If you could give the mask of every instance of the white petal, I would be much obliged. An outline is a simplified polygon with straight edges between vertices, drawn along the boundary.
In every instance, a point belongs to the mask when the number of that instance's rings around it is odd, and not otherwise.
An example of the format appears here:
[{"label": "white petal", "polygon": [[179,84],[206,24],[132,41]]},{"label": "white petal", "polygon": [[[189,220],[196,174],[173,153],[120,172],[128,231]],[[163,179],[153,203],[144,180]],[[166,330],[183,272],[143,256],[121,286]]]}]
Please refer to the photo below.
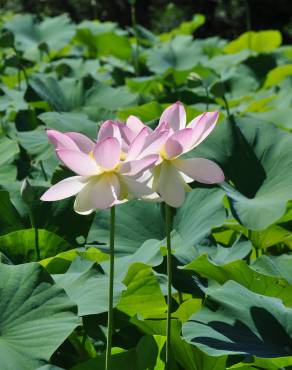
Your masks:
[{"label": "white petal", "polygon": [[92,205],[91,199],[91,195],[93,184],[93,182],[91,181],[80,191],[75,199],[74,206],[74,208],[75,212],[83,215],[87,215],[93,212],[94,210],[93,203]]},{"label": "white petal", "polygon": [[206,184],[213,184],[220,183],[224,181],[224,174],[221,168],[214,162],[210,160],[203,158],[190,158],[182,160],[178,159],[173,162],[177,169],[193,179],[199,182]]},{"label": "white petal", "polygon": [[155,197],[159,196],[155,193],[153,191],[147,184],[139,181],[127,176],[122,176],[122,181],[126,186],[128,190],[128,193],[127,198],[131,199],[135,198],[137,199],[141,199],[145,197]]},{"label": "white petal", "polygon": [[119,181],[116,175],[112,174],[102,174],[96,179],[98,180],[91,181],[87,185],[78,195],[75,201],[74,208],[77,213],[86,214],[91,213],[95,209],[105,209],[109,208],[116,203],[119,195],[119,190],[120,188]]},{"label": "white petal", "polygon": [[158,181],[158,192],[166,203],[173,207],[180,207],[183,203],[185,199],[185,187],[184,182],[181,176],[176,168],[169,161],[165,161],[161,163],[161,168]]},{"label": "white petal", "polygon": [[55,201],[64,199],[72,196],[76,194],[82,190],[86,185],[85,178],[80,176],[73,176],[75,177],[70,177],[63,180],[59,182],[51,187],[42,195],[41,200],[44,201]]}]

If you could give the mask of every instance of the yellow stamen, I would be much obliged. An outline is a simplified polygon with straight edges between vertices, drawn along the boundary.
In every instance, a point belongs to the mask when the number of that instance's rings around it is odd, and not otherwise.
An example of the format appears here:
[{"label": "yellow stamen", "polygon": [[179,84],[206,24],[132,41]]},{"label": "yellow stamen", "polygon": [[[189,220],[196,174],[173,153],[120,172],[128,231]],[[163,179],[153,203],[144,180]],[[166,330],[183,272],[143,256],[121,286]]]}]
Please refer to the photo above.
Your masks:
[{"label": "yellow stamen", "polygon": [[126,158],[126,152],[125,154],[122,150],[120,156],[120,161],[124,161]]},{"label": "yellow stamen", "polygon": [[160,155],[162,159],[167,160],[169,159],[166,152],[164,148],[162,148],[159,152]]}]

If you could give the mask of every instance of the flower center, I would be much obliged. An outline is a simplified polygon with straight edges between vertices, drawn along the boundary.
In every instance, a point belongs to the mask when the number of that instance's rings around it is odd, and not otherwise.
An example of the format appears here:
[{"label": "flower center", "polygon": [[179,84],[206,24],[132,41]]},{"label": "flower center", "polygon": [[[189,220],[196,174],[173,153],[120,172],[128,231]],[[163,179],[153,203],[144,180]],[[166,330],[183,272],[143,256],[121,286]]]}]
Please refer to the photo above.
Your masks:
[{"label": "flower center", "polygon": [[169,159],[166,152],[164,147],[162,147],[159,152],[159,154],[163,160],[167,160]]},{"label": "flower center", "polygon": [[120,161],[124,161],[126,158],[126,152],[125,154],[122,150],[120,156]]}]

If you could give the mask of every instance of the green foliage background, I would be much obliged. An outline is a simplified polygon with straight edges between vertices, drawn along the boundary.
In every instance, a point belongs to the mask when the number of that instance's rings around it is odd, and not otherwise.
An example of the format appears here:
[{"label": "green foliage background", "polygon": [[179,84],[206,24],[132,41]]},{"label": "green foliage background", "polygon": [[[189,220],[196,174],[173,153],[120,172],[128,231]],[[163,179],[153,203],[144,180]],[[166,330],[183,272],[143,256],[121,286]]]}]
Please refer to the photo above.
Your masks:
[{"label": "green foliage background", "polygon": [[[6,13],[1,17],[0,48],[0,347],[1,370],[67,369],[80,370],[104,368],[108,274],[108,235],[109,211],[100,211],[87,217],[74,214],[71,199],[49,204],[38,199],[48,187],[71,174],[58,162],[44,130],[78,131],[95,139],[100,123],[107,118],[124,120],[133,113],[154,128],[164,107],[178,100],[184,102],[189,120],[207,110],[220,110],[220,120],[214,132],[189,155],[213,159],[223,168],[227,180],[218,187],[209,187],[194,183],[185,203],[179,210],[173,210],[172,239],[173,257],[172,370],[292,369],[292,282],[291,278],[292,218],[291,206],[292,174],[292,47],[284,43],[281,31],[271,29],[245,33],[232,40],[216,35],[199,39],[200,29],[209,27],[211,21],[200,13],[175,27],[154,32],[138,24],[122,28],[116,22],[84,21],[75,24],[66,14],[52,17]],[[116,207],[116,255],[113,369],[164,370],[166,306],[166,274],[163,205],[134,201]]]}]

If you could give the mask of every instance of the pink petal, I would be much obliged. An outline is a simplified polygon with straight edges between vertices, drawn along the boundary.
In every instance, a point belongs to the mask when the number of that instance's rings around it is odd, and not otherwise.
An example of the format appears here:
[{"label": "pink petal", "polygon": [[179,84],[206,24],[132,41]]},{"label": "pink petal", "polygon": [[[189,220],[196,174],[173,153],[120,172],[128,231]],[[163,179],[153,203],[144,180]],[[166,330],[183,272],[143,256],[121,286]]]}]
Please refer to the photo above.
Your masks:
[{"label": "pink petal", "polygon": [[146,127],[147,127],[150,132],[152,130],[144,124],[139,118],[133,115],[130,115],[127,120],[126,122],[126,126],[130,128],[132,132],[136,135],[143,129]]},{"label": "pink petal", "polygon": [[80,191],[86,186],[86,182],[83,180],[85,179],[80,176],[73,176],[75,177],[70,177],[63,180],[59,182],[51,187],[44,193],[40,199],[43,201],[55,201],[67,198],[72,196],[76,194]]},{"label": "pink petal", "polygon": [[149,134],[149,131],[146,129],[148,128],[143,128],[140,132],[134,139],[131,144],[128,151],[127,160],[132,160],[136,158],[141,152],[145,144],[146,139]]},{"label": "pink petal", "polygon": [[173,135],[168,138],[165,145],[165,151],[168,157],[168,159],[174,158],[190,150],[191,148],[192,141],[193,135],[193,130],[189,128],[187,128],[180,130],[176,131]]},{"label": "pink petal", "polygon": [[154,166],[155,162],[159,159],[159,156],[154,154],[155,155],[149,155],[143,158],[143,159],[124,162],[121,166],[119,172],[126,175],[131,176],[141,175],[143,172]]},{"label": "pink petal", "polygon": [[186,113],[184,107],[181,102],[175,102],[177,103],[173,104],[164,110],[160,118],[160,119],[159,123],[166,122],[169,124],[174,131],[185,128],[186,124]]},{"label": "pink petal", "polygon": [[163,200],[168,204],[173,207],[180,207],[183,203],[185,199],[185,193],[184,182],[176,168],[172,164],[167,161],[161,163],[161,168],[158,180],[158,187],[157,191],[160,195]]},{"label": "pink petal", "polygon": [[206,112],[197,117],[193,120],[190,123],[187,127],[193,129],[193,140],[192,147],[194,147],[200,144],[212,131],[215,127],[219,116],[219,111],[214,111],[216,112]]},{"label": "pink petal", "polygon": [[201,183],[208,184],[214,184],[223,182],[225,177],[223,172],[221,168],[214,162],[210,160],[202,158],[189,158],[191,159],[177,160],[173,163],[176,167],[176,168],[184,173],[188,176]]},{"label": "pink petal", "polygon": [[116,167],[120,161],[121,149],[121,145],[118,139],[117,139],[113,137],[108,137],[108,138],[98,141],[96,145],[93,153],[97,164],[104,169],[108,170],[112,169]]},{"label": "pink petal", "polygon": [[119,127],[122,139],[122,150],[126,152],[128,151],[130,145],[134,139],[136,135],[126,124],[120,123],[119,122]]},{"label": "pink petal", "polygon": [[65,134],[55,130],[47,130],[47,135],[50,142],[54,145],[55,149],[63,149],[74,150],[79,151],[79,148],[75,142],[69,137]]},{"label": "pink petal", "polygon": [[64,134],[75,142],[75,143],[81,151],[87,154],[94,150],[94,145],[95,145],[93,141],[86,136],[80,133],[76,132],[67,132]]},{"label": "pink petal", "polygon": [[98,140],[102,140],[106,138],[113,137],[114,137],[120,141],[121,143],[121,135],[118,122],[111,120],[107,120],[102,124],[98,133]]},{"label": "pink petal", "polygon": [[82,176],[86,176],[97,175],[100,171],[100,170],[95,161],[88,155],[82,152],[78,151],[69,150],[61,149],[56,151],[57,154],[61,161],[70,169],[76,173]]},{"label": "pink petal", "polygon": [[169,130],[163,130],[165,131],[153,132],[152,134],[148,135],[145,142],[144,147],[140,155],[138,156],[141,158],[147,155],[153,154],[157,154],[163,147],[169,135]]},{"label": "pink petal", "polygon": [[118,179],[114,174],[104,174],[100,176],[99,175],[98,179],[87,184],[84,188],[77,196],[75,201],[74,208],[76,212],[82,214],[86,214],[90,213],[95,209],[104,209],[109,208],[116,203],[119,195],[120,187]]}]

